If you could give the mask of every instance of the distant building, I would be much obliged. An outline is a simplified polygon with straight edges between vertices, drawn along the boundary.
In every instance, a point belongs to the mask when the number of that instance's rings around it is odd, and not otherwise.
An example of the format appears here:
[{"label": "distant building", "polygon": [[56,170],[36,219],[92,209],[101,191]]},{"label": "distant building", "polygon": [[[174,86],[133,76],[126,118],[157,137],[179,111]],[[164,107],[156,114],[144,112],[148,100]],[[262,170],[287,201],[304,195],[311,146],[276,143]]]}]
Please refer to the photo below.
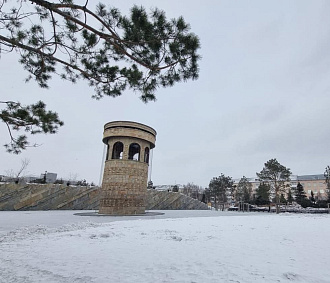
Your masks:
[{"label": "distant building", "polygon": [[[314,196],[321,200],[327,198],[327,188],[324,175],[322,174],[317,174],[315,175],[291,175],[290,178],[290,187],[293,193],[297,186],[298,182],[300,182],[303,187],[307,197],[311,197],[311,193],[313,190]],[[256,191],[260,184],[260,180],[256,177],[252,178],[247,178],[248,180],[252,185],[252,194],[255,195]],[[234,185],[237,185],[239,183],[240,179],[234,179]],[[271,193],[271,198],[273,198],[275,193]]]},{"label": "distant building", "polygon": [[26,183],[31,183],[38,179],[38,177],[36,176],[26,176],[23,178]]},{"label": "distant building", "polygon": [[57,173],[54,173],[46,172],[40,175],[40,179],[44,179],[45,177],[45,182],[48,183],[55,183],[55,182],[57,178]]},{"label": "distant building", "polygon": [[159,185],[153,186],[154,189],[158,191],[172,191],[173,189],[173,187],[177,186],[180,193],[181,191],[182,193],[183,187],[183,185],[177,184],[175,185]]},{"label": "distant building", "polygon": [[318,197],[320,199],[326,199],[327,197],[327,189],[325,176],[322,174],[317,174],[315,175],[302,175],[297,177],[298,182],[304,187],[304,190],[309,198],[311,195],[312,190],[314,194],[314,197]]}]

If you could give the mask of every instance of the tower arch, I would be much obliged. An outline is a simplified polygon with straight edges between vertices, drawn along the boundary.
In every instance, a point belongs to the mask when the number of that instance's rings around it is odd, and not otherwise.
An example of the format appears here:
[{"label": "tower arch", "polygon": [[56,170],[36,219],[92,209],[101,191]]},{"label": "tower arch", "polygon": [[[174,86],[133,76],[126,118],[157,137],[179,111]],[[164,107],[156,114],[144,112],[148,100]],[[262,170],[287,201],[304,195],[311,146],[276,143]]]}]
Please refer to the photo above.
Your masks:
[{"label": "tower arch", "polygon": [[116,142],[115,142],[113,146],[112,155],[111,159],[123,159],[123,154],[124,146],[122,142],[118,141]]},{"label": "tower arch", "polygon": [[138,161],[140,160],[140,152],[141,148],[139,144],[135,142],[130,144],[129,149],[128,159]]}]

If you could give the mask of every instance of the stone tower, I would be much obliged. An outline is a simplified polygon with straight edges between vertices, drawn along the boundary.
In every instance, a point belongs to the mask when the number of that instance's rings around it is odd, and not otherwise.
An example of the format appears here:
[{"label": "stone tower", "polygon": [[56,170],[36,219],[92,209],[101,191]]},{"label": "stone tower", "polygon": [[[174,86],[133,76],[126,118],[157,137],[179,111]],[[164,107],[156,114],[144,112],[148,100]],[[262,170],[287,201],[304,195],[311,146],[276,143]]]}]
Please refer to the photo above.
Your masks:
[{"label": "stone tower", "polygon": [[116,121],[105,124],[104,128],[103,141],[107,146],[107,151],[100,197],[99,214],[122,215],[128,215],[141,214],[145,213],[145,198],[147,187],[150,152],[155,146],[156,135],[156,131],[152,128],[143,124],[129,121]]}]

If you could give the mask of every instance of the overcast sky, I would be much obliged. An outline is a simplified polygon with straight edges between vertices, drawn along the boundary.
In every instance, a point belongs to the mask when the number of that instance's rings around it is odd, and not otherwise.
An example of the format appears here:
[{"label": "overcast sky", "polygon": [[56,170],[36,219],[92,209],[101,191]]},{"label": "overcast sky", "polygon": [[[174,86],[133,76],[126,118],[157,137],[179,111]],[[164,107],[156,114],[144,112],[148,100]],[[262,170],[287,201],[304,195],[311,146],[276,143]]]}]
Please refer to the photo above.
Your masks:
[{"label": "overcast sky", "polygon": [[[156,147],[153,151],[152,178],[155,185],[193,182],[201,186],[208,186],[210,180],[223,173],[234,178],[251,177],[261,171],[265,162],[273,157],[297,174],[323,174],[325,167],[330,164],[330,17],[330,1],[246,1],[216,0],[194,1],[190,0],[144,1],[104,1],[127,12],[134,3],[148,8],[157,7],[166,11],[168,18],[183,16],[191,26],[191,30],[199,36],[201,43],[200,79],[179,84],[171,88],[161,89],[157,92],[157,101],[145,104],[139,100],[138,95],[128,90],[119,98],[104,98],[98,101],[92,99],[93,90],[83,81],[75,85],[57,78],[52,79],[49,90],[40,89],[35,82],[25,83],[26,73],[18,63],[16,54],[1,55],[0,100],[17,100],[25,104],[43,100],[51,110],[56,110],[65,123],[57,135],[40,135],[32,137],[30,141],[43,144],[36,148],[30,148],[19,156],[6,153],[4,147],[0,152],[0,174],[5,174],[8,169],[17,170],[23,157],[31,160],[27,173],[38,175],[46,170],[64,178],[77,174],[78,178],[99,183],[103,151],[102,136],[104,123],[116,120],[128,120],[143,123],[152,127],[157,131]],[[4,124],[0,124],[0,140],[2,145],[10,140]]]}]

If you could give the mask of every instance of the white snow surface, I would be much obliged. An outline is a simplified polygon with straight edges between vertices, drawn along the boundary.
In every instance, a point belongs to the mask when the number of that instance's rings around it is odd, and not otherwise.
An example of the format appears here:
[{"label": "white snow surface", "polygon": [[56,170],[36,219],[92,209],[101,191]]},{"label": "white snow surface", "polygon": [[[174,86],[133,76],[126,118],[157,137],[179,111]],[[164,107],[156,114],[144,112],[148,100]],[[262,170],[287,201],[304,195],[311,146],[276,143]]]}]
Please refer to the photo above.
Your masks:
[{"label": "white snow surface", "polygon": [[329,266],[330,248],[329,242],[330,230],[330,215],[248,213],[238,213],[207,211],[191,212],[182,211],[166,212],[163,216],[153,217],[93,217],[75,216],[73,211],[49,212],[0,212],[0,283],[59,282],[153,282],[292,282],[321,283],[330,282],[330,270]]}]

